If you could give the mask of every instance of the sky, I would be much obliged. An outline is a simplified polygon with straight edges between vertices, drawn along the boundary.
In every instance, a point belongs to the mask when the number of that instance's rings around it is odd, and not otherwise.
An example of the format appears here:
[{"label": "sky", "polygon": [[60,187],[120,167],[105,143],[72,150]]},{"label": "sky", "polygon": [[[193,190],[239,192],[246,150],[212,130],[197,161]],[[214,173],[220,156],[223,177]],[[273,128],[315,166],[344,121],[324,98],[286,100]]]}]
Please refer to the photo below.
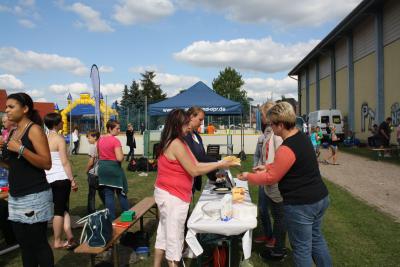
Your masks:
[{"label": "sky", "polygon": [[68,93],[75,99],[83,92],[92,92],[90,69],[93,63],[99,67],[102,93],[110,103],[121,98],[123,87],[141,79],[141,73],[147,70],[156,71],[155,81],[169,97],[201,80],[211,87],[213,81],[226,66],[234,67],[241,75],[245,83],[243,87],[254,100],[253,104],[261,103],[272,96],[276,98],[283,96],[297,98],[297,82],[286,74],[317,45],[361,0],[246,0],[116,0],[58,1],[12,0],[0,0],[0,79],[0,88],[6,89],[8,93],[24,91],[31,95],[35,101],[54,102],[61,108],[65,107]]}]

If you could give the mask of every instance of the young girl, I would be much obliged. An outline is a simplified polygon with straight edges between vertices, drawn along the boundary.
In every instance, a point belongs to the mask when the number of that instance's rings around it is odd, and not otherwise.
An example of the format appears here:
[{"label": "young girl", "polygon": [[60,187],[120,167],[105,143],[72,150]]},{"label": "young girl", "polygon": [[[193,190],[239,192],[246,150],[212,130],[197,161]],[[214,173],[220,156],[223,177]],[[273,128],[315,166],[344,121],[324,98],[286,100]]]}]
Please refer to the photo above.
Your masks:
[{"label": "young girl", "polygon": [[[52,164],[52,168],[46,172],[46,178],[51,187],[53,193],[54,213],[53,223],[54,239],[54,248],[56,249],[60,248],[71,249],[77,246],[71,229],[71,220],[69,212],[69,200],[71,188],[75,191],[78,189],[77,184],[73,176],[70,163],[68,159],[66,143],[64,137],[58,134],[58,130],[62,129],[63,122],[60,114],[56,113],[49,113],[44,118],[44,122],[49,131],[47,135],[51,156]],[[61,238],[64,229],[67,239],[65,242]]]},{"label": "young girl", "polygon": [[92,131],[87,134],[87,138],[90,145],[88,154],[89,158],[88,163],[86,168],[86,172],[88,176],[88,199],[87,210],[88,214],[95,212],[95,198],[96,192],[98,189],[99,197],[104,204],[104,195],[103,191],[99,188],[98,169],[98,161],[97,142],[101,134],[97,131]]},{"label": "young girl", "polygon": [[6,158],[6,162],[9,166],[9,196],[8,200],[9,210],[9,219],[11,222],[14,233],[21,250],[23,266],[37,266],[46,267],[54,266],[54,261],[53,254],[47,239],[47,223],[53,216],[53,211],[52,192],[50,186],[47,181],[45,171],[50,169],[52,165],[48,142],[45,134],[42,128],[42,122],[38,112],[33,107],[33,102],[30,96],[24,93],[17,93],[7,96],[6,111],[9,120],[16,123],[17,127],[10,134],[6,149],[3,149],[3,143],[0,143],[0,149],[8,154]]}]

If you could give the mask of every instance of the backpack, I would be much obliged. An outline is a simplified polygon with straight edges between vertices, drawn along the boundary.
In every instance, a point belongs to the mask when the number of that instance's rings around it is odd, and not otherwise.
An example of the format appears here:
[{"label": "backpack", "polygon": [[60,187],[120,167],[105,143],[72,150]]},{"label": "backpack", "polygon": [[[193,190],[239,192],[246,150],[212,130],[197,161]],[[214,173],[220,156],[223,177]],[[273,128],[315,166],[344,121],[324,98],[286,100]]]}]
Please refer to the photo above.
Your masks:
[{"label": "backpack", "polygon": [[87,242],[90,247],[105,247],[112,238],[113,232],[112,223],[110,213],[108,209],[103,210],[97,211],[87,216],[80,219],[77,223],[78,224],[86,223],[85,224],[82,231],[80,242],[81,244]]},{"label": "backpack", "polygon": [[149,167],[148,164],[149,164],[147,159],[143,157],[142,157],[138,159],[136,163],[136,170],[140,172],[144,172],[147,171],[148,167]]},{"label": "backpack", "polygon": [[129,171],[136,171],[137,169],[137,163],[135,159],[131,159],[128,164],[127,169]]}]

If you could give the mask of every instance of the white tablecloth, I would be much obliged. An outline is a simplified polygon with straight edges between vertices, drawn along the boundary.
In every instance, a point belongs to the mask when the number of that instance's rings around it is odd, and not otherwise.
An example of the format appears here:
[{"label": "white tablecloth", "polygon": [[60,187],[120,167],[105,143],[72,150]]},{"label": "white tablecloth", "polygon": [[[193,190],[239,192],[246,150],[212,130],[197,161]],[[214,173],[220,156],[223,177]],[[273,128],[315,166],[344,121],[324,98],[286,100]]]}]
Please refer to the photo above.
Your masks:
[{"label": "white tablecloth", "polygon": [[[207,183],[203,190],[198,202],[195,207],[187,223],[188,229],[186,240],[190,248],[197,257],[204,252],[196,237],[196,233],[210,233],[228,236],[243,234],[242,241],[244,257],[246,259],[250,258],[252,246],[252,231],[257,225],[257,216],[249,217],[244,220],[240,220],[233,218],[227,222],[219,220],[213,220],[203,214],[201,209],[203,205],[211,201],[217,201],[223,198],[224,194],[217,194],[211,191],[215,186]],[[237,187],[242,187],[246,188],[245,203],[251,203],[251,199],[248,190],[248,186],[247,182],[234,179]],[[233,205],[233,208],[240,208],[240,205],[246,205],[238,203]]]}]

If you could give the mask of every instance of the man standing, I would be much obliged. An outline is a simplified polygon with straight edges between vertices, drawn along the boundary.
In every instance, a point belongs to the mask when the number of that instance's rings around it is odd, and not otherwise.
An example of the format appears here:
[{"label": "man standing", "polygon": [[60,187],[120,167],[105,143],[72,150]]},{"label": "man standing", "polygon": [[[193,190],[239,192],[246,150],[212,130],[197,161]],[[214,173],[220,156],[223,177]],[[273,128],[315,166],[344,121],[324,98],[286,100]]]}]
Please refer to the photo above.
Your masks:
[{"label": "man standing", "polygon": [[136,141],[135,141],[133,125],[130,122],[127,126],[126,137],[127,140],[126,144],[129,148],[129,153],[127,154],[126,161],[128,161],[129,163],[130,158],[134,158],[134,151],[136,147]]},{"label": "man standing", "polygon": [[380,124],[378,132],[379,137],[381,141],[381,146],[386,147],[388,147],[390,143],[390,139],[391,127],[392,118],[390,117],[388,117],[387,119]]}]

